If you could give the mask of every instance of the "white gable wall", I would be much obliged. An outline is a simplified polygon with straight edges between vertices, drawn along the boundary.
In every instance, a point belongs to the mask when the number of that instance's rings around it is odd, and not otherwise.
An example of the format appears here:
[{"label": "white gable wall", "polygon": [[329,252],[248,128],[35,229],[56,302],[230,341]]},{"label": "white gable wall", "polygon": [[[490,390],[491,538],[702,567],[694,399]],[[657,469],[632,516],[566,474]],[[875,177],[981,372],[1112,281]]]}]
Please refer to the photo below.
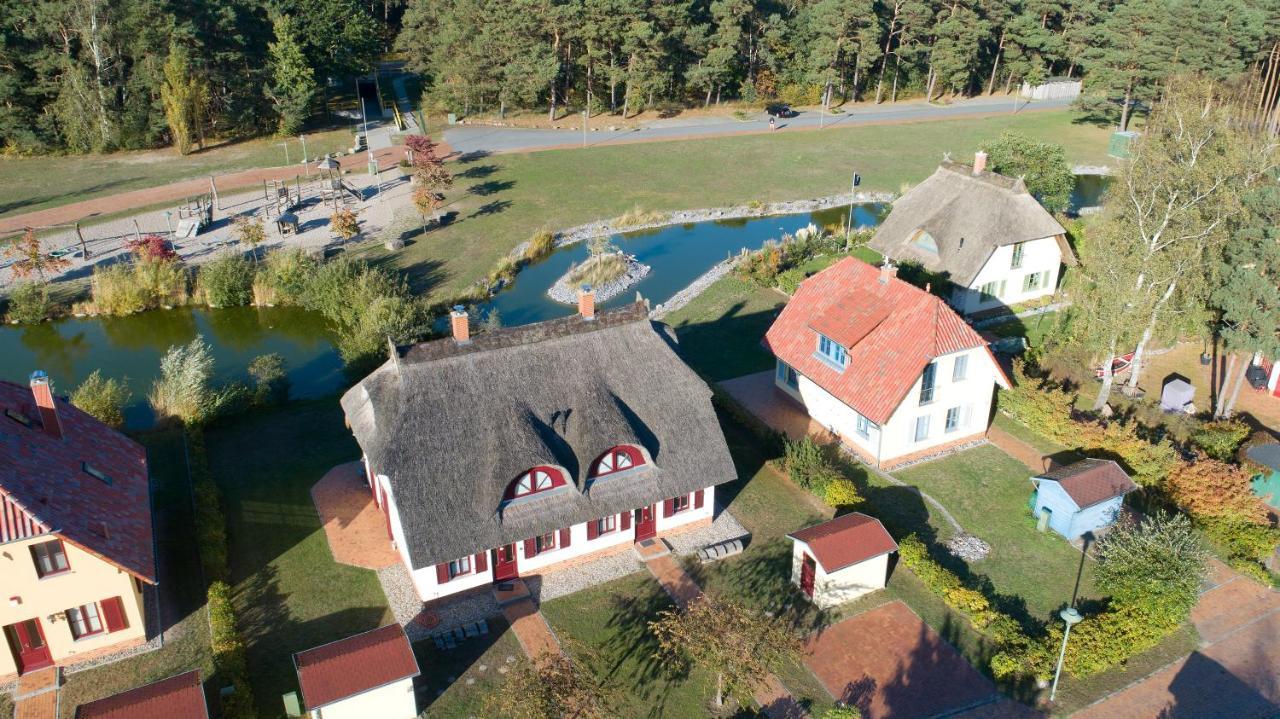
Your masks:
[{"label": "white gable wall", "polygon": [[[1021,267],[1012,269],[1013,245],[1005,245],[996,248],[967,290],[959,290],[953,294],[952,303],[962,315],[1030,301],[1054,293],[1057,287],[1062,260],[1061,248],[1055,236],[1024,242]],[[987,283],[1004,281],[1004,290],[997,299],[983,301],[979,289]],[[1026,275],[1044,271],[1048,276],[1040,289],[1024,292],[1023,286]]]},{"label": "white gable wall", "polygon": [[382,719],[414,719],[418,714],[412,678],[407,678],[381,687],[370,690],[310,711],[312,719],[367,719],[371,717]]},{"label": "white gable wall", "polygon": [[[815,559],[815,576],[813,598],[814,604],[825,609],[845,603],[878,589],[885,587],[887,582],[889,553],[828,573]],[[793,555],[792,582],[799,588],[804,555],[814,556],[806,542],[793,539]]]}]

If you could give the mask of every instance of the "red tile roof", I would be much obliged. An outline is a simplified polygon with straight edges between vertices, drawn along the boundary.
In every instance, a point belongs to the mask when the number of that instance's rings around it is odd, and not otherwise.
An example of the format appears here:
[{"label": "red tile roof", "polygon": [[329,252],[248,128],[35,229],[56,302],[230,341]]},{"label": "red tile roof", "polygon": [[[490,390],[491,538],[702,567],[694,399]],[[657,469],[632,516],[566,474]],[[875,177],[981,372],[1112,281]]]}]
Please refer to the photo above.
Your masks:
[{"label": "red tile roof", "polygon": [[1138,487],[1115,461],[1099,459],[1086,459],[1056,468],[1039,476],[1042,478],[1056,481],[1081,510],[1098,503],[1133,491]]},{"label": "red tile roof", "polygon": [[[7,505],[18,507],[33,521],[54,534],[148,582],[155,583],[156,573],[150,491],[145,448],[58,397],[54,399],[62,429],[61,438],[45,432],[30,387],[0,380],[0,491]],[[13,410],[30,419],[29,427],[3,414],[5,410]],[[110,478],[110,484],[85,472],[85,464]]]},{"label": "red tile roof", "polygon": [[[987,345],[985,340],[939,298],[895,277],[881,284],[881,269],[848,257],[804,281],[765,336],[764,344],[772,353],[868,419],[881,424],[889,419],[929,362],[942,355]],[[816,356],[819,332],[847,349],[847,363],[843,373]],[[1005,386],[1009,383],[988,349],[987,354]]]},{"label": "red tile roof", "polygon": [[896,550],[898,546],[879,520],[859,512],[853,512],[787,535],[807,544],[817,561],[825,571],[829,573]]},{"label": "red tile roof", "polygon": [[79,706],[76,712],[76,719],[209,719],[199,671],[191,671]]},{"label": "red tile roof", "polygon": [[397,624],[392,624],[295,654],[294,660],[306,709],[312,710],[403,679],[418,676],[419,668],[404,630]]}]

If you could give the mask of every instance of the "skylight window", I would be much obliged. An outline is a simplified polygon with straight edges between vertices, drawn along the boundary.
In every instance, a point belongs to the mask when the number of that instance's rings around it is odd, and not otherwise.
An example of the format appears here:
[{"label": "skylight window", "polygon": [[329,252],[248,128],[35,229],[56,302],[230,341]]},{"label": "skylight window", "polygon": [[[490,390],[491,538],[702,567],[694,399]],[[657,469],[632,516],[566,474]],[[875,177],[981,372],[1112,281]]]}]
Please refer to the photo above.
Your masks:
[{"label": "skylight window", "polygon": [[109,486],[112,485],[112,480],[110,476],[88,464],[87,462],[82,462],[82,471]]}]

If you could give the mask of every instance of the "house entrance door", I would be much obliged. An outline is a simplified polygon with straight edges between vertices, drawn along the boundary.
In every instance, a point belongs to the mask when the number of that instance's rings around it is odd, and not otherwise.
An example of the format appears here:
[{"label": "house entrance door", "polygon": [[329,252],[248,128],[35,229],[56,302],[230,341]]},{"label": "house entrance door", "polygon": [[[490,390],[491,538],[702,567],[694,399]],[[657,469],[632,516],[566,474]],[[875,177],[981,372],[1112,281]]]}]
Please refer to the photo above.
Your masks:
[{"label": "house entrance door", "polygon": [[34,618],[4,627],[6,637],[16,659],[19,673],[24,673],[49,666],[53,663],[49,650],[45,642],[38,618]]},{"label": "house entrance door", "polygon": [[639,542],[656,536],[656,514],[654,510],[654,505],[635,510],[635,541]]},{"label": "house entrance door", "polygon": [[804,594],[812,600],[815,581],[815,560],[807,554],[803,556],[800,578],[800,587]]},{"label": "house entrance door", "polygon": [[516,549],[515,544],[509,544],[493,550],[494,582],[500,582],[518,578],[518,571]]}]

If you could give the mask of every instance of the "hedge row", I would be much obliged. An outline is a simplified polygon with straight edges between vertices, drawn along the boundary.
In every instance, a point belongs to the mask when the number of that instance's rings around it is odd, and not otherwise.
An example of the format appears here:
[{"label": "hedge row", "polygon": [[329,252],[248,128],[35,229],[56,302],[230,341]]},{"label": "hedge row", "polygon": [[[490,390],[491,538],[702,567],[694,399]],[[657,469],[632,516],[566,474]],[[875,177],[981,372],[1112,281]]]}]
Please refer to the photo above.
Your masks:
[{"label": "hedge row", "polygon": [[187,427],[186,432],[189,471],[193,482],[195,498],[195,519],[198,553],[207,579],[210,583],[207,594],[207,605],[214,662],[224,685],[234,686],[234,692],[221,698],[224,719],[251,719],[257,715],[249,682],[244,643],[238,629],[229,584],[228,550],[225,519],[221,505],[221,495],[210,471],[203,432],[199,427]]},{"label": "hedge row", "polygon": [[791,480],[816,496],[830,507],[837,508],[860,504],[862,499],[853,481],[848,478],[833,455],[833,446],[820,444],[807,435],[799,441],[784,440],[784,467]]}]

